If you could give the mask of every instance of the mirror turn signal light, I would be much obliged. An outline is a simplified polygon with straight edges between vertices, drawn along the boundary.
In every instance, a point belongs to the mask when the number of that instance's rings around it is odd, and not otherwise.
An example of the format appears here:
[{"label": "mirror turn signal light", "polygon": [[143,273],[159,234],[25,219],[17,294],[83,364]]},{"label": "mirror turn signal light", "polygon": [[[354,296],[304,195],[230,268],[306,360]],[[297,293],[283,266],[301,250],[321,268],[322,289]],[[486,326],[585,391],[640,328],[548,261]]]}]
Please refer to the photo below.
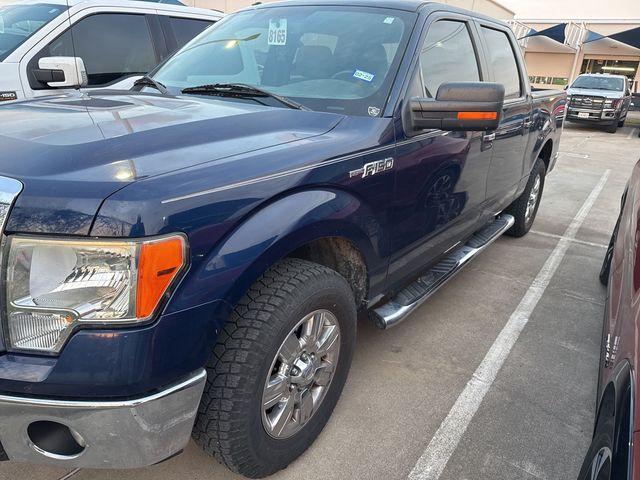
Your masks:
[{"label": "mirror turn signal light", "polygon": [[457,119],[462,120],[497,120],[497,112],[457,112]]}]

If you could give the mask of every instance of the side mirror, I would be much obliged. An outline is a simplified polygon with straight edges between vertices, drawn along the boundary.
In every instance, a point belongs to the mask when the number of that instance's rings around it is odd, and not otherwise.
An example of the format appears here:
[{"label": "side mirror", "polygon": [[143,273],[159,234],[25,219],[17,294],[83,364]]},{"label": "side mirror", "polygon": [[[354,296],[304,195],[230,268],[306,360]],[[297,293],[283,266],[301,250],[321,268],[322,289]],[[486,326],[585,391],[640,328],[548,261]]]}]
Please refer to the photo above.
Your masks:
[{"label": "side mirror", "polygon": [[564,90],[568,90],[569,89],[569,85],[568,84],[564,86],[563,89]]},{"label": "side mirror", "polygon": [[493,130],[498,127],[504,102],[505,91],[503,84],[483,82],[453,82],[442,84],[439,88],[435,99],[414,97],[410,101],[410,121],[413,131],[424,129],[440,129],[450,131],[482,131]]},{"label": "side mirror", "polygon": [[68,88],[81,87],[87,85],[87,75],[85,66],[82,58],[76,57],[44,57],[39,59],[38,68],[33,71],[34,76],[39,82],[44,83],[53,88]]}]

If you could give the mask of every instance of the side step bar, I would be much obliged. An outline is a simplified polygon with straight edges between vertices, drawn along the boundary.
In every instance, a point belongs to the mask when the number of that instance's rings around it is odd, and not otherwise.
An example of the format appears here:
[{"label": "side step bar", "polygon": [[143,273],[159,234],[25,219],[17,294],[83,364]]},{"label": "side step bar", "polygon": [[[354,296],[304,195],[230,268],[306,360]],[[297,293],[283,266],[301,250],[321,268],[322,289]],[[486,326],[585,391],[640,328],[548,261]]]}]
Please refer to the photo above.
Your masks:
[{"label": "side step bar", "polygon": [[386,329],[396,325],[402,321],[440,288],[445,283],[464,267],[469,261],[482,251],[512,226],[515,220],[512,215],[502,214],[493,222],[475,233],[465,244],[454,249],[443,259],[415,281],[401,291],[388,302],[370,311],[371,316],[377,326],[382,329]]}]

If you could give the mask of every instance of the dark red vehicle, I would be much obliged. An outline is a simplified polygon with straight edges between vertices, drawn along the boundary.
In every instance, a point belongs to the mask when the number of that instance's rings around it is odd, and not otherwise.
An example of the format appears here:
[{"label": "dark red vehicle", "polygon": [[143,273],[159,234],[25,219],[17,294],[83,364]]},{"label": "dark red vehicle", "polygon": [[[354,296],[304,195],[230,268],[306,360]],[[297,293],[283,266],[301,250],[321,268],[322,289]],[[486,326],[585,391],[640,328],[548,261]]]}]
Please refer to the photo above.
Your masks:
[{"label": "dark red vehicle", "polygon": [[640,315],[640,258],[638,244],[640,237],[640,160],[636,165],[622,199],[621,209],[600,274],[600,281],[608,287],[603,329],[599,374],[596,418],[593,439],[577,480],[640,479],[640,425],[635,420],[640,413],[636,390],[639,347],[638,342]]}]

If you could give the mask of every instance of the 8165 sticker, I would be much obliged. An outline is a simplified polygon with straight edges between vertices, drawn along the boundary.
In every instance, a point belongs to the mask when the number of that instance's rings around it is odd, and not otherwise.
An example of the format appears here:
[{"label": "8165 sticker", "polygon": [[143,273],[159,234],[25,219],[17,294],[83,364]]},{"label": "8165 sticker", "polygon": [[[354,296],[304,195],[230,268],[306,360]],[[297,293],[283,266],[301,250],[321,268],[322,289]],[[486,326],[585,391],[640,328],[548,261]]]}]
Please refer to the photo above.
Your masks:
[{"label": "8165 sticker", "polygon": [[287,39],[287,19],[277,19],[275,20],[269,20],[268,41],[268,45],[279,45],[281,46],[286,45]]}]

